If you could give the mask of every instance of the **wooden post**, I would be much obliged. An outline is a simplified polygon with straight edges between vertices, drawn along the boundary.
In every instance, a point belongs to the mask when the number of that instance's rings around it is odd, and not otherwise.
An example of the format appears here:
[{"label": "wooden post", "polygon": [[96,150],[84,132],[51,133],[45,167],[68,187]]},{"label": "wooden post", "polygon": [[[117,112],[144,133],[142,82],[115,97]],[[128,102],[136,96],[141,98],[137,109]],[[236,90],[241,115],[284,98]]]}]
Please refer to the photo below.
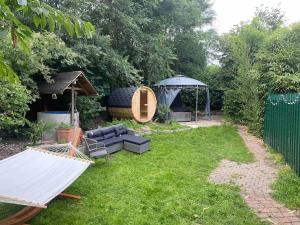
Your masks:
[{"label": "wooden post", "polygon": [[74,114],[75,110],[75,91],[74,86],[72,83],[71,92],[71,124],[74,125],[75,119],[75,112]]}]

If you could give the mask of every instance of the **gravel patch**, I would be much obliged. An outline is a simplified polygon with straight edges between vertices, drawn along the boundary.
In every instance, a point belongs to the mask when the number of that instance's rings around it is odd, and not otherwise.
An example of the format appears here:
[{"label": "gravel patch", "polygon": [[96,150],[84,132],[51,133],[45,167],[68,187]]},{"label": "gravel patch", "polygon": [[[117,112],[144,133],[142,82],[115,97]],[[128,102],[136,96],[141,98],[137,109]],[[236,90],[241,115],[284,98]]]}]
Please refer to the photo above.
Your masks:
[{"label": "gravel patch", "polygon": [[23,140],[14,140],[10,141],[0,142],[0,160],[4,159],[8,157],[16,154],[20,152],[25,149],[26,146],[28,145],[29,141]]}]

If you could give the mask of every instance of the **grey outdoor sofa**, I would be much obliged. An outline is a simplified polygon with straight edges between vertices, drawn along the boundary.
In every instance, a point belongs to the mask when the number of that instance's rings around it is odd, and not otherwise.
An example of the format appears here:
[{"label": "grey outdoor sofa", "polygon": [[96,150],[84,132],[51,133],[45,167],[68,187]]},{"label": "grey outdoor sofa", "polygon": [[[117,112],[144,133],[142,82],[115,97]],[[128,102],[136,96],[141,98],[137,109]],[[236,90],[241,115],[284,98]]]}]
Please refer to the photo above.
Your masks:
[{"label": "grey outdoor sofa", "polygon": [[149,150],[149,146],[150,140],[136,135],[135,132],[127,128],[121,124],[108,127],[100,128],[86,132],[85,137],[87,148],[91,157],[96,157],[94,158],[102,157],[120,150],[123,149],[137,153],[141,154],[148,150]]}]

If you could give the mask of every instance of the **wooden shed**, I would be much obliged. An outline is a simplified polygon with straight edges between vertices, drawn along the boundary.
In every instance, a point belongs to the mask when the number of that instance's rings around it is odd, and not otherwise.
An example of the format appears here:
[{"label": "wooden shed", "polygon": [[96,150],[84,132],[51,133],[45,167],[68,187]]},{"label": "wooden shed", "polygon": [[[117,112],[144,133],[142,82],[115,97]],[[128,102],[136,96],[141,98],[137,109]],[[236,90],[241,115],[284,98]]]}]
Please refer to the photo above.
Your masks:
[{"label": "wooden shed", "polygon": [[151,88],[145,86],[140,87],[118,88],[113,91],[109,97],[108,102],[108,110],[111,116],[118,119],[125,118],[132,118],[139,122],[144,123],[152,120],[155,113],[156,109],[157,102],[155,94]]}]

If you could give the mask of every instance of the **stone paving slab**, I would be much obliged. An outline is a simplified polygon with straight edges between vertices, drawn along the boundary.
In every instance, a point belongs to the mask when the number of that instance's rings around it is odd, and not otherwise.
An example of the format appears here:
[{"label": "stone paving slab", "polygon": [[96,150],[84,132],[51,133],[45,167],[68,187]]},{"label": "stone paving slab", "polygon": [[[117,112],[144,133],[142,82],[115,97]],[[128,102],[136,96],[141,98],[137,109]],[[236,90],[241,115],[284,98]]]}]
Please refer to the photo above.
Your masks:
[{"label": "stone paving slab", "polygon": [[183,122],[179,122],[179,124],[193,128],[206,127],[216,126],[220,126],[224,124],[224,123],[223,119],[221,115],[212,115],[211,118],[211,120],[206,119],[208,118],[200,117],[199,116],[198,121]]},{"label": "stone paving slab", "polygon": [[272,223],[273,224],[300,225],[300,215],[299,211],[292,211],[280,204],[271,197],[271,191],[272,193],[271,185],[277,178],[280,167],[270,160],[269,154],[263,146],[263,141],[247,133],[246,127],[239,127],[239,133],[249,150],[254,154],[256,161],[252,163],[241,164],[227,160],[222,160],[219,165],[211,174],[209,178],[210,181],[219,184],[234,184],[239,186],[241,190],[241,195],[247,204],[259,217]]}]

